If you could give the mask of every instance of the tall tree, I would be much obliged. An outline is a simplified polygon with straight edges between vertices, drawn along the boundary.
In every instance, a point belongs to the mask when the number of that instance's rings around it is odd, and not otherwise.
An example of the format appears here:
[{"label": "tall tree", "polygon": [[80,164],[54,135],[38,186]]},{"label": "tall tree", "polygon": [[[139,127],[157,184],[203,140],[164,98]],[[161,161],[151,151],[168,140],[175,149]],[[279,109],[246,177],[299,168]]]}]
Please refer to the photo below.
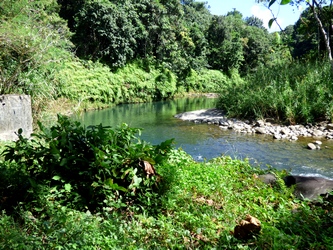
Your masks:
[{"label": "tall tree", "polygon": [[214,69],[218,69],[223,71],[228,72],[233,69],[239,69],[244,60],[243,49],[243,45],[240,32],[241,29],[244,24],[242,18],[236,15],[231,15],[225,16],[214,16],[208,30],[207,34],[209,45],[209,52],[208,62],[210,66]]},{"label": "tall tree", "polygon": [[[324,26],[322,18],[324,16],[323,11],[323,7],[328,4],[329,4],[329,9],[332,9],[333,0],[328,1],[324,0],[294,0],[296,1],[288,0],[282,0],[277,2],[279,3],[277,4],[283,5],[290,4],[294,5],[299,5],[303,3],[304,3],[308,6],[312,13],[314,18],[317,22],[318,28],[323,37],[328,59],[332,62],[332,66],[333,64],[333,59],[332,52],[330,44],[331,43],[330,39],[329,30]],[[266,3],[268,8],[269,8],[274,4],[276,3],[276,0],[257,0],[257,2],[264,2]],[[269,25],[271,25],[275,20],[276,22],[276,17],[274,17],[269,21]]]}]

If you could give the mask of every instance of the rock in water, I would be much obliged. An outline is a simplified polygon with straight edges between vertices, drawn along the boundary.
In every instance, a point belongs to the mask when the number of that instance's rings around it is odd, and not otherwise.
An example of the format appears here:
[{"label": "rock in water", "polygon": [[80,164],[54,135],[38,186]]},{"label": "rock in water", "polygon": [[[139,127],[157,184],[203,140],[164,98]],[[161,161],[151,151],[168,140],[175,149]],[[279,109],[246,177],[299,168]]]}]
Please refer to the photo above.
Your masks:
[{"label": "rock in water", "polygon": [[313,150],[317,149],[317,146],[316,145],[312,143],[308,143],[308,145],[307,145],[309,149]]}]

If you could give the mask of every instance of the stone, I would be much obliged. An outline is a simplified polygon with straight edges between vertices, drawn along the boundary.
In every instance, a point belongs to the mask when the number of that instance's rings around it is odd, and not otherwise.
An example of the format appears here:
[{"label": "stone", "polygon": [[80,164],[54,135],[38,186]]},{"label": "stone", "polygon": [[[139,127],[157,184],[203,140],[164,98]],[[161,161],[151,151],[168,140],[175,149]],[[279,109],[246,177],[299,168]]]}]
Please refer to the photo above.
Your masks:
[{"label": "stone", "polygon": [[312,142],[317,145],[322,145],[322,142],[317,140],[317,141]]},{"label": "stone", "polygon": [[280,133],[285,135],[289,135],[290,133],[290,129],[286,127],[284,127],[282,128]]},{"label": "stone", "polygon": [[316,129],[314,131],[313,129],[312,135],[315,137],[319,137],[323,136],[323,131]]},{"label": "stone", "polygon": [[313,150],[317,149],[317,146],[316,145],[312,143],[308,143],[307,147],[309,147],[307,148]]},{"label": "stone", "polygon": [[[175,115],[175,117],[184,120],[193,121],[197,123],[203,123],[214,124],[218,125],[222,129],[232,129],[238,132],[247,133],[252,133],[265,134],[272,135],[274,139],[287,139],[290,141],[294,141],[298,139],[298,137],[324,137],[328,139],[333,139],[333,123],[322,122],[315,125],[311,124],[303,125],[289,125],[291,126],[272,125],[271,120],[258,120],[250,123],[250,121],[243,121],[232,118],[233,119],[228,119],[221,110],[215,109],[206,109],[200,110],[187,112]],[[316,147],[309,143],[308,148],[313,149],[320,149],[319,144],[314,144]]]},{"label": "stone", "polygon": [[263,120],[260,120],[256,121],[256,122],[255,126],[260,127],[264,127],[265,126],[265,122]]},{"label": "stone", "polygon": [[294,194],[297,198],[301,199],[305,199],[314,200],[318,198],[321,195],[327,194],[333,190],[333,180],[327,179],[322,177],[300,176],[288,176],[284,178],[284,181],[287,187],[294,186],[295,184]]},{"label": "stone", "polygon": [[234,237],[238,239],[248,239],[259,233],[261,229],[261,222],[256,218],[248,214],[247,216],[246,214],[246,219],[241,221],[234,229]]},{"label": "stone", "polygon": [[263,182],[267,184],[273,185],[274,184],[275,184],[277,179],[275,175],[270,173],[266,174],[263,174],[258,176],[259,179]]},{"label": "stone", "polygon": [[261,134],[265,134],[266,133],[266,129],[263,127],[256,127],[255,130],[256,133]]},{"label": "stone", "polygon": [[273,138],[278,140],[282,139],[282,136],[280,134],[276,133],[273,135]]}]

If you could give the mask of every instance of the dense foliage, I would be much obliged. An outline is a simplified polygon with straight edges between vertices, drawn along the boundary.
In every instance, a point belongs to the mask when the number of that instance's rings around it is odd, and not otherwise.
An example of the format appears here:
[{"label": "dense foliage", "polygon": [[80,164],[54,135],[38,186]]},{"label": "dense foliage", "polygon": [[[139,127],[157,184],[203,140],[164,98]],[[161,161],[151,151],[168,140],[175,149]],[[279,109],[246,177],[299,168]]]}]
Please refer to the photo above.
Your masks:
[{"label": "dense foliage", "polygon": [[[152,146],[139,140],[136,135],[140,130],[131,128],[124,124],[114,130],[102,126],[102,125],[85,128],[78,122],[70,121],[68,117],[59,116],[57,125],[47,128],[40,123],[40,132],[34,135],[34,139],[29,140],[21,135],[22,129],[18,133],[19,137],[14,146],[7,146],[3,153],[5,161],[15,163],[18,168],[19,175],[26,175],[26,181],[16,185],[21,186],[30,184],[30,189],[26,187],[26,195],[30,190],[32,197],[28,200],[38,199],[37,193],[45,186],[50,187],[48,199],[79,210],[88,209],[92,211],[107,207],[113,209],[140,202],[150,204],[152,189],[158,182],[158,176],[153,166],[161,163],[167,155],[171,148],[172,140],[166,141],[157,146]],[[9,199],[1,205],[8,203],[23,202],[23,200],[16,200],[14,188],[21,188],[13,185],[9,190],[3,189],[3,196]],[[10,191],[11,195],[6,192]]]},{"label": "dense foliage", "polygon": [[[273,117],[288,123],[310,122],[333,118],[332,87],[332,67],[325,62],[328,38],[324,35],[331,32],[331,6],[323,8],[312,8],[317,1],[305,1],[311,5],[295,26],[289,26],[282,32],[268,33],[261,20],[254,17],[244,17],[236,9],[222,16],[211,15],[207,3],[190,0],[37,0],[1,0],[0,5],[0,94],[19,93],[32,95],[34,113],[42,117],[43,111],[51,109],[53,101],[58,105],[69,103],[69,107],[75,110],[128,102],[142,102],[165,99],[187,92],[220,92],[219,106],[233,116],[244,118]],[[228,249],[329,249],[332,245],[332,201],[320,200],[316,203],[296,200],[289,189],[284,186],[280,178],[287,173],[272,171],[279,177],[277,186],[267,186],[256,177],[264,171],[251,167],[248,162],[223,157],[197,164],[185,152],[171,148],[172,139],[155,146],[142,141],[138,137],[139,131],[124,124],[114,129],[100,126],[84,127],[59,114],[57,123],[50,127],[38,121],[39,129],[32,139],[23,138],[19,129],[17,141],[0,149],[0,249],[121,249],[125,246],[129,249],[184,249],[205,248]],[[262,233],[247,241],[237,240],[232,234],[233,228],[247,213],[256,216],[262,223]],[[323,25],[318,28],[318,17]],[[273,5],[275,0],[266,1]]]},{"label": "dense foliage", "polygon": [[[0,219],[0,248],[11,249],[53,249],[57,248],[74,249],[194,249],[202,248],[235,249],[330,249],[332,242],[333,215],[331,201],[321,200],[315,203],[296,200],[292,194],[292,190],[285,187],[281,178],[287,173],[283,172],[274,172],[279,179],[275,186],[266,185],[258,179],[258,175],[264,171],[251,167],[247,161],[233,160],[228,157],[217,158],[205,163],[197,163],[183,151],[172,149],[164,161],[155,167],[160,178],[156,187],[151,189],[144,182],[149,181],[145,173],[137,177],[143,179],[134,190],[135,174],[127,177],[123,180],[132,180],[132,186],[127,187],[127,193],[135,193],[140,202],[135,199],[125,204],[114,202],[120,199],[123,185],[115,187],[115,182],[110,186],[109,182],[101,183],[106,169],[121,170],[129,169],[129,163],[134,163],[131,157],[121,165],[104,167],[94,176],[90,175],[94,170],[94,164],[80,177],[83,183],[71,181],[61,171],[66,165],[58,166],[58,174],[45,183],[36,188],[19,180],[24,178],[15,164],[7,161],[1,161],[2,176],[1,193],[16,189],[21,192],[8,197],[8,201],[18,194],[35,195],[34,199],[29,202],[27,195],[17,206],[13,214],[10,209],[3,210]],[[80,210],[71,208],[77,197],[77,185],[93,190],[95,194],[103,194],[102,190],[108,193],[108,198],[101,205],[104,209],[95,212],[83,206]],[[260,220],[262,227],[260,234],[247,240],[237,240],[232,233],[234,228],[248,213]],[[58,153],[54,153],[48,148],[45,152],[45,161],[57,158]],[[100,185],[94,186],[83,185],[90,183],[86,177],[95,178]],[[28,148],[20,148],[19,155],[32,155]],[[127,133],[121,133],[119,139],[127,141],[126,137]],[[40,173],[49,168],[41,163]],[[72,155],[73,160],[83,158],[77,155]],[[67,153],[62,159],[69,159],[68,164],[71,160]],[[78,130],[77,135],[84,135],[83,130]],[[132,144],[136,146],[128,151],[137,150],[137,144]],[[115,159],[110,157],[106,159],[98,159],[103,161]],[[10,180],[11,185],[7,186],[6,180]],[[135,163],[132,169],[140,167]],[[15,175],[8,171],[15,169]],[[103,144],[100,148],[111,147]],[[6,204],[2,200],[1,209]],[[149,184],[156,183],[153,178]],[[90,198],[97,200],[98,195]],[[144,199],[137,194],[144,194]],[[75,154],[82,153],[71,150]],[[108,203],[113,199],[112,206]],[[153,152],[144,150],[139,152]],[[15,155],[10,157],[18,159]],[[69,170],[69,175],[74,174]],[[70,143],[65,148],[69,148]]]},{"label": "dense foliage", "polygon": [[[82,0],[71,0],[15,1],[5,0],[0,3],[0,94],[23,93],[32,95],[34,113],[41,118],[44,110],[52,109],[50,100],[59,100],[57,105],[67,99],[74,110],[96,107],[103,107],[126,102],[142,102],[160,100],[191,91],[204,92],[220,92],[223,97],[226,88],[230,89],[226,93],[235,92],[248,93],[247,89],[254,91],[268,83],[258,78],[263,70],[274,73],[275,81],[280,81],[278,75],[286,73],[276,70],[282,67],[291,68],[300,61],[308,60],[314,71],[319,70],[316,61],[325,57],[325,40],[319,34],[314,9],[307,9],[296,24],[279,33],[268,33],[261,20],[255,17],[244,17],[236,9],[218,17],[209,13],[208,3],[192,1]],[[249,105],[245,101],[240,105],[236,105],[240,100],[239,93],[222,106],[231,114],[246,114],[277,115],[283,119],[291,119],[280,112],[289,109],[284,103],[289,100],[277,103],[279,111],[267,112],[254,102]],[[299,110],[292,111],[295,122],[307,121],[327,116],[327,110],[315,107],[304,107],[309,115],[298,115]],[[330,27],[331,6],[316,10],[324,27]],[[256,106],[257,111],[234,111],[236,106]],[[245,80],[242,85],[237,84],[239,74]],[[270,85],[277,94],[280,90],[274,85]],[[293,96],[299,95],[292,86]],[[310,75],[306,81],[312,84]],[[301,97],[312,100],[309,96]]]}]

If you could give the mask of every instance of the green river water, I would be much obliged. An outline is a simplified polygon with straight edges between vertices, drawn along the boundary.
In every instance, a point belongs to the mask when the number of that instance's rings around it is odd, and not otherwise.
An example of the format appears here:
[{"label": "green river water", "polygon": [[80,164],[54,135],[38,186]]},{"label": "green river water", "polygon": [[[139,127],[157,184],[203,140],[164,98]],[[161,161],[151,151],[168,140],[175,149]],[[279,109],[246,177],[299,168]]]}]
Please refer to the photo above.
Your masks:
[{"label": "green river water", "polygon": [[132,127],[143,128],[141,138],[153,144],[157,144],[168,139],[174,138],[176,143],[175,146],[180,147],[190,154],[196,160],[201,161],[206,160],[223,155],[229,155],[234,158],[243,159],[248,158],[253,165],[260,165],[263,169],[268,165],[280,169],[285,169],[290,170],[292,174],[324,176],[333,178],[333,140],[322,139],[321,150],[307,150],[307,143],[313,141],[313,138],[301,138],[294,142],[279,140],[274,140],[272,136],[253,134],[251,135],[239,133],[231,130],[222,130],[216,125],[200,124],[184,121],[174,118],[174,115],[182,112],[215,107],[216,99],[201,97],[192,97],[173,100],[150,103],[136,104],[125,104],[103,110],[85,112],[78,119],[85,125],[97,125],[101,123],[105,126],[110,126],[115,127],[122,123],[127,123]]}]

